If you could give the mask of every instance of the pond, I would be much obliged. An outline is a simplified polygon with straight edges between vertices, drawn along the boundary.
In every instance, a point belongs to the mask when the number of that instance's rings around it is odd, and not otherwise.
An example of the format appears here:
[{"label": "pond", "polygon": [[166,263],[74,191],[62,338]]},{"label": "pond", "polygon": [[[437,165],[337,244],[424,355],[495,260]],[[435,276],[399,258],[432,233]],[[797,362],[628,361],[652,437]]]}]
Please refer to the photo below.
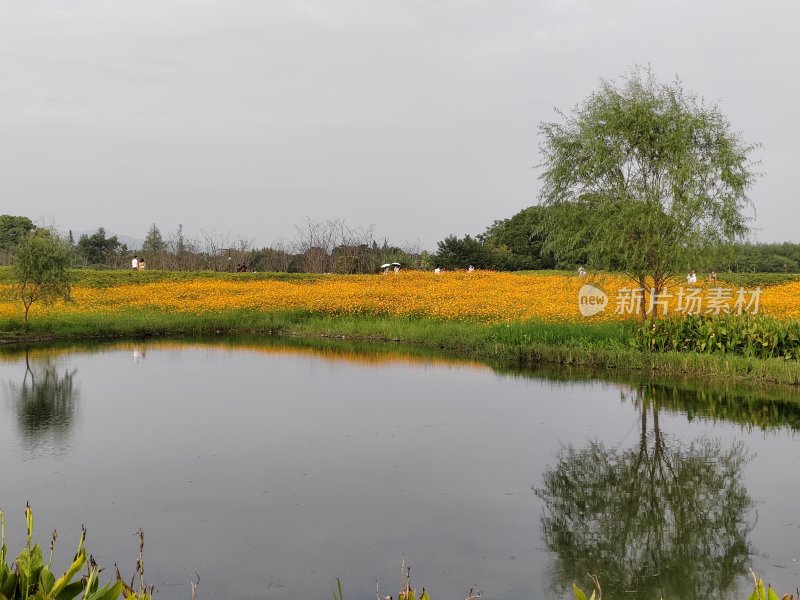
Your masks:
[{"label": "pond", "polygon": [[339,576],[347,599],[374,599],[377,579],[381,595],[398,594],[402,563],[412,563],[412,584],[427,587],[434,599],[464,599],[472,587],[491,599],[570,598],[569,583],[599,574],[607,597],[689,599],[737,588],[745,599],[750,567],[785,592],[800,584],[800,477],[800,403],[795,390],[740,389],[706,383],[630,379],[577,372],[509,372],[402,348],[244,339],[231,341],[143,342],[54,348],[4,349],[0,359],[0,506],[6,513],[8,553],[16,555],[25,541],[23,507],[30,500],[36,519],[36,537],[46,546],[52,528],[59,532],[54,565],[63,571],[85,523],[88,549],[110,578],[116,562],[130,578],[139,548],[133,532],[145,530],[145,575],[164,600],[190,597],[190,581],[199,575],[198,599],[330,599]]}]

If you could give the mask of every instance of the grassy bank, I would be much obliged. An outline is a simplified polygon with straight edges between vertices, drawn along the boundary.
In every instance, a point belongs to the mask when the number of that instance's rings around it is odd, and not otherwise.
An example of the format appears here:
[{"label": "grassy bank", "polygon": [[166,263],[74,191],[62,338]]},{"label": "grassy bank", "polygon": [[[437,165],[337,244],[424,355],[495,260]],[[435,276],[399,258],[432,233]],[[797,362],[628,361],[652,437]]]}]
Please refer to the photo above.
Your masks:
[{"label": "grassy bank", "polygon": [[783,359],[761,359],[721,354],[702,354],[687,352],[646,352],[634,347],[636,324],[632,322],[609,322],[590,324],[532,322],[503,324],[434,320],[425,318],[328,316],[299,311],[264,312],[241,310],[227,312],[200,314],[127,311],[89,315],[84,314],[54,315],[37,319],[27,337],[22,332],[21,319],[0,321],[0,339],[5,342],[143,337],[148,336],[198,336],[212,334],[258,334],[278,336],[327,337],[369,341],[398,342],[518,368],[549,364],[584,367],[592,369],[654,372],[666,375],[694,375],[799,385],[800,381],[800,363]]}]

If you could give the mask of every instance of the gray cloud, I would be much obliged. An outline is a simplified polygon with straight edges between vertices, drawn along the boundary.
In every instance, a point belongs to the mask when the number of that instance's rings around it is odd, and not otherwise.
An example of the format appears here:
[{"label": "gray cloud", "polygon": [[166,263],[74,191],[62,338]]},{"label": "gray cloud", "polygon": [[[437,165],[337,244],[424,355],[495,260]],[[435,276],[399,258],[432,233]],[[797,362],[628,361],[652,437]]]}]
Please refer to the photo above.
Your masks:
[{"label": "gray cloud", "polygon": [[396,242],[411,241],[430,248],[447,234],[475,233],[537,200],[538,122],[554,119],[553,107],[568,109],[596,88],[599,77],[616,79],[633,63],[650,63],[664,80],[679,74],[686,87],[719,104],[746,140],[762,142],[763,177],[751,194],[758,208],[757,235],[762,240],[797,239],[792,223],[799,216],[792,200],[792,150],[800,128],[790,116],[800,86],[794,76],[800,44],[792,29],[799,10],[788,2],[642,2],[394,0],[358,1],[140,0],[136,2],[85,0],[28,3],[0,0],[0,148],[2,212],[50,217],[61,227],[82,230],[98,226],[140,237],[154,221],[166,232],[183,223],[187,230],[230,232],[266,245],[304,219],[345,218],[352,226],[375,224],[379,234]]}]

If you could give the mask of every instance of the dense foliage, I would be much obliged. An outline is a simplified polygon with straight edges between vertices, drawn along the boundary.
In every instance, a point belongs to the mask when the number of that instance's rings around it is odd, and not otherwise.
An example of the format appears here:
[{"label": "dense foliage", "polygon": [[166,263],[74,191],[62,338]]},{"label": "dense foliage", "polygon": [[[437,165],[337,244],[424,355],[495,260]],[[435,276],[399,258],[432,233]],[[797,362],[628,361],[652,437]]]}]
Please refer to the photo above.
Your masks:
[{"label": "dense foliage", "polygon": [[[571,210],[574,214],[569,218],[575,222],[588,220],[580,214],[585,208],[580,206],[564,207],[531,206],[523,209],[509,218],[497,220],[482,233],[476,236],[467,235],[462,238],[451,235],[438,243],[438,250],[434,259],[437,265],[449,268],[465,268],[469,265],[501,271],[531,270],[561,268],[572,270],[587,263],[589,258],[585,249],[590,241],[588,232],[574,242],[571,249],[563,248],[557,252],[547,246],[546,237],[549,219],[556,218],[554,212]],[[800,243],[762,243],[734,242],[696,255],[680,268],[716,271],[732,283],[761,285],[780,283],[795,278],[792,274],[800,273]],[[622,269],[624,265],[617,256],[608,260],[614,269]],[[762,274],[774,274],[775,278],[763,277]]]},{"label": "dense foliage", "polygon": [[730,271],[740,273],[800,273],[800,243],[782,242],[784,243],[746,243],[736,244],[721,251],[717,257],[713,259],[712,267],[719,271]]},{"label": "dense foliage", "polygon": [[[461,238],[451,235],[438,243],[438,249],[434,261],[437,266],[448,268],[465,268],[469,265],[479,268],[503,271],[550,269],[555,268],[558,264],[553,254],[544,248],[545,238],[544,227],[547,207],[533,206],[524,209],[507,219],[497,220],[481,234],[474,238],[468,235]],[[572,267],[572,263],[566,262],[567,266]]]},{"label": "dense foliage", "polygon": [[0,215],[0,265],[6,265],[10,264],[13,254],[19,241],[26,235],[35,229],[36,227],[30,219],[22,216]]},{"label": "dense foliage", "polygon": [[690,315],[685,317],[656,320],[641,327],[639,338],[642,348],[659,352],[665,351],[738,354],[746,357],[800,359],[800,320],[781,320],[763,316],[735,315],[724,315],[713,317]]},{"label": "dense foliage", "polygon": [[81,235],[77,244],[77,254],[82,260],[84,264],[93,265],[113,265],[117,258],[122,258],[121,255],[127,253],[127,248],[118,240],[117,236],[107,237],[105,230],[101,227],[93,235]]},{"label": "dense foliage", "polygon": [[22,216],[0,215],[0,250],[13,250],[19,241],[26,235],[37,228],[29,218]]}]

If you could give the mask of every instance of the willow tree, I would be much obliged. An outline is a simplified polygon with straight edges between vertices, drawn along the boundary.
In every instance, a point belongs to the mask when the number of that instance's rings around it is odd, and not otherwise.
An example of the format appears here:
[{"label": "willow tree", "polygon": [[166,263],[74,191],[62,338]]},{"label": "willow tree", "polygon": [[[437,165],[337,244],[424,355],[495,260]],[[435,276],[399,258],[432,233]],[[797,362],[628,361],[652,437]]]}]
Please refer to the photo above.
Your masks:
[{"label": "willow tree", "polygon": [[[664,288],[680,269],[694,268],[711,249],[744,237],[751,203],[747,194],[757,175],[750,156],[757,145],[745,143],[716,105],[709,104],[683,89],[679,81],[662,85],[650,70],[636,67],[619,84],[601,80],[600,89],[574,108],[571,114],[559,112],[560,122],[540,123],[542,166],[540,201],[551,208],[546,226],[547,246],[561,259],[584,255],[595,268],[619,270],[631,277],[647,296]],[[648,308],[642,302],[642,318]]]},{"label": "willow tree", "polygon": [[25,331],[29,329],[29,310],[34,303],[50,304],[58,300],[69,300],[71,293],[71,277],[68,269],[71,262],[71,250],[67,243],[60,239],[56,233],[44,228],[40,228],[24,236],[15,248],[13,270],[13,274],[16,284],[16,292],[24,307]]}]

